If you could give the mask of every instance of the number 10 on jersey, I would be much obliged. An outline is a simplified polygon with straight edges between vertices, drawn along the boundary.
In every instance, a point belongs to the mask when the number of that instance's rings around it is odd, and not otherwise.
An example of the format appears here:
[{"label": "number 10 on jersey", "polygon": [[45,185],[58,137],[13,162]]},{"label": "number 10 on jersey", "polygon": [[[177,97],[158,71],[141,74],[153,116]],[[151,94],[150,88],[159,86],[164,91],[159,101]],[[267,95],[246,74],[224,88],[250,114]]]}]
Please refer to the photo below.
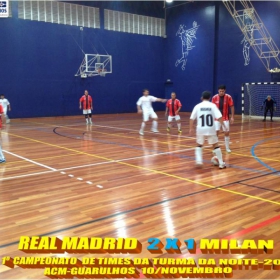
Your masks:
[{"label": "number 10 on jersey", "polygon": [[187,249],[190,253],[195,254],[196,252],[196,243],[194,239],[190,239],[184,240],[186,247],[181,246],[182,244],[178,238],[166,238],[165,243],[165,247],[161,240],[157,238],[149,238],[147,243],[151,244],[147,247],[147,249],[150,253],[155,254],[163,253],[163,249],[170,254],[181,254],[181,249]]},{"label": "number 10 on jersey", "polygon": [[207,126],[212,127],[213,125],[213,118],[212,114],[208,114],[206,115],[202,115],[199,117],[201,120],[201,125],[202,127]]}]

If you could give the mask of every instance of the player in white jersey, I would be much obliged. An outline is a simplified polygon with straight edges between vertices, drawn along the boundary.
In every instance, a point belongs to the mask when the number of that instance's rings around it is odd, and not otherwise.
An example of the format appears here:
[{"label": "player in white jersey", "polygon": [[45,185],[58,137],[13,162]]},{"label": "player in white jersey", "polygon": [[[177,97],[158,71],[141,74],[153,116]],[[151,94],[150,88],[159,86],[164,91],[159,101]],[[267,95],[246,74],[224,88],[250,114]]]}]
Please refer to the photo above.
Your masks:
[{"label": "player in white jersey", "polygon": [[221,127],[225,128],[224,127],[223,121],[221,113],[215,104],[209,102],[211,95],[211,93],[205,90],[202,94],[202,102],[195,106],[190,117],[190,135],[193,131],[194,120],[197,120],[196,136],[197,146],[195,150],[196,163],[199,167],[203,164],[202,153],[202,148],[206,137],[209,144],[213,146],[213,152],[216,156],[218,160],[219,164],[219,168],[222,169],[226,167],[225,163],[224,163],[221,150],[218,144],[218,139],[216,131],[215,123],[215,119],[221,123]]},{"label": "player in white jersey", "polygon": [[144,135],[144,129],[146,125],[146,123],[150,117],[153,121],[151,130],[156,133],[157,132],[158,132],[157,126],[158,126],[157,122],[158,118],[157,114],[154,111],[152,106],[152,102],[166,102],[166,99],[162,99],[154,97],[149,95],[149,90],[144,88],[143,92],[143,96],[137,101],[137,109],[139,114],[143,113],[143,120],[139,133],[140,135]]},{"label": "player in white jersey", "polygon": [[0,105],[2,105],[4,111],[4,115],[6,120],[6,123],[10,123],[10,120],[7,114],[8,109],[10,112],[11,108],[9,101],[5,98],[5,97],[2,93],[0,96]]}]

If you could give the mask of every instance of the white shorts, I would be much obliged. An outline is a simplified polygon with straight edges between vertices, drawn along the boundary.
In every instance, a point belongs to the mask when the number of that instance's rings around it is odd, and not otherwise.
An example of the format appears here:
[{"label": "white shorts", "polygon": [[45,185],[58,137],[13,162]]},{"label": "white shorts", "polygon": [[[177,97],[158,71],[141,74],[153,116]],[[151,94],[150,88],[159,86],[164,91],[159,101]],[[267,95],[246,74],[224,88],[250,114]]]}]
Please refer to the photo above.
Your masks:
[{"label": "white shorts", "polygon": [[[223,131],[228,131],[229,131],[230,125],[229,126],[229,121],[223,121],[224,125],[226,128],[226,130],[225,129],[223,126]],[[216,131],[219,131],[221,127],[221,125],[219,121],[215,121],[215,125]]]},{"label": "white shorts", "polygon": [[87,109],[89,110],[83,110],[83,114],[91,114],[91,109]]},{"label": "white shorts", "polygon": [[173,122],[171,121],[175,119],[176,121],[180,120],[180,116],[178,115],[174,116],[168,116],[168,122]]},{"label": "white shorts", "polygon": [[206,137],[208,141],[209,146],[210,145],[212,145],[218,143],[218,139],[217,135],[211,135],[207,136],[203,135],[197,135],[197,139],[196,140],[199,145],[203,145]]},{"label": "white shorts", "polygon": [[157,114],[153,111],[149,111],[147,112],[143,111],[143,120],[144,122],[149,120],[149,118],[156,119],[154,118],[158,118]]},{"label": "white shorts", "polygon": [[7,107],[4,107],[3,109],[5,116],[7,113]]}]

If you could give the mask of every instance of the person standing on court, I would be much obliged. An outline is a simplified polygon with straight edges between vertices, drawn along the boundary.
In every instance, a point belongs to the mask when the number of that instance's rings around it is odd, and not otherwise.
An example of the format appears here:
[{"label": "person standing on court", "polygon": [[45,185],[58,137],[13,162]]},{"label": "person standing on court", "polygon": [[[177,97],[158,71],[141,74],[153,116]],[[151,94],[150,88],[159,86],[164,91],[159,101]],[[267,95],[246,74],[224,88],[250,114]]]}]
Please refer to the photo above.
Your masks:
[{"label": "person standing on court", "polygon": [[9,101],[7,101],[9,100],[5,98],[4,94],[1,94],[0,99],[0,105],[2,105],[4,113],[3,114],[5,119],[5,123],[10,123],[10,120],[7,113],[8,110],[11,111],[11,106]]},{"label": "person standing on court", "polygon": [[83,113],[85,117],[86,121],[86,124],[92,124],[92,114],[93,106],[92,97],[89,95],[87,89],[86,91],[85,89],[84,94],[80,99],[79,104],[80,109],[82,109],[82,102],[83,104]]},{"label": "person standing on court", "polygon": [[[234,120],[234,112],[235,114],[234,103],[232,97],[228,94],[226,92],[226,86],[221,84],[218,88],[218,94],[214,95],[211,102],[215,104],[222,114],[224,126],[223,129],[225,137],[225,142],[226,150],[229,154],[231,151],[229,146],[230,140],[229,134],[230,128],[230,124],[233,124]],[[215,121],[217,135],[219,135],[219,131],[221,127],[221,123],[216,120]],[[231,110],[231,117],[229,116],[230,112]]]},{"label": "person standing on court", "polygon": [[178,133],[180,134],[182,133],[181,126],[181,122],[179,114],[179,110],[180,111],[182,106],[181,102],[177,99],[176,98],[176,94],[177,93],[173,92],[171,94],[171,99],[168,100],[166,104],[166,110],[165,114],[167,117],[168,112],[169,112],[167,128],[168,133],[170,130],[170,126],[173,120],[175,119],[177,123],[178,129]]},{"label": "person standing on court", "polygon": [[[0,164],[3,163],[7,162],[6,161],[6,160],[2,151],[2,146],[0,143]],[[4,114],[4,110],[1,104],[0,105],[0,129],[2,129],[2,115]]]},{"label": "person standing on court", "polygon": [[161,102],[165,103],[167,99],[162,99],[154,97],[149,95],[149,89],[145,89],[141,92],[143,92],[143,96],[139,98],[139,99],[136,104],[137,104],[137,109],[139,114],[143,113],[143,120],[139,133],[140,135],[144,135],[144,131],[146,124],[150,117],[153,120],[152,125],[151,131],[156,133],[159,132],[158,129],[158,121],[157,123],[158,118],[157,114],[154,111],[152,106],[152,102]]},{"label": "person standing on court", "polygon": [[215,105],[209,101],[211,97],[211,93],[208,91],[204,91],[202,94],[202,102],[196,105],[193,110],[190,117],[190,129],[189,133],[192,134],[193,131],[194,121],[197,120],[196,134],[196,138],[197,146],[195,150],[195,154],[196,164],[198,167],[203,165],[203,146],[206,138],[207,138],[208,144],[213,146],[213,152],[216,156],[218,160],[219,164],[219,168],[222,169],[227,168],[223,160],[222,153],[218,143],[218,137],[216,131],[216,127],[214,122],[215,118],[220,124],[220,125],[224,127],[223,119],[221,113]]},{"label": "person standing on court", "polygon": [[[274,100],[269,94],[265,100],[264,100],[263,104],[265,107],[264,113],[264,117],[263,121],[266,121],[266,116],[269,110],[270,112],[271,122],[273,122],[273,111],[276,111],[276,104],[277,104],[275,100]],[[263,109],[263,106],[260,108]]]}]

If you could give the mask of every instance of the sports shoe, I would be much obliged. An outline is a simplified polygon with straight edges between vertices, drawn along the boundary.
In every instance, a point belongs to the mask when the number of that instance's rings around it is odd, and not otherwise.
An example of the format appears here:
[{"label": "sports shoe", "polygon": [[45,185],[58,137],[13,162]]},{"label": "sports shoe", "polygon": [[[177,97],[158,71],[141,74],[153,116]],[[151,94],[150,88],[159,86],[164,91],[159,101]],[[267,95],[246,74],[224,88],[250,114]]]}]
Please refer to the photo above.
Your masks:
[{"label": "sports shoe", "polygon": [[143,136],[144,134],[145,133],[141,130],[140,129],[139,134]]},{"label": "sports shoe", "polygon": [[271,121],[272,122],[273,122],[272,118]]},{"label": "sports shoe", "polygon": [[227,154],[228,153],[231,153],[231,150],[230,149],[226,149]]},{"label": "sports shoe", "polygon": [[265,120],[267,119],[263,119],[263,122],[267,121]]},{"label": "sports shoe", "polygon": [[178,131],[178,134],[181,134],[182,132],[182,130],[180,128]]},{"label": "sports shoe", "polygon": [[170,132],[170,128],[168,126],[167,128],[167,132]]},{"label": "sports shoe", "polygon": [[198,168],[202,168],[203,167],[203,163],[201,162],[196,162],[196,167]]},{"label": "sports shoe", "polygon": [[156,133],[160,132],[156,129],[152,129],[151,131],[155,133]]},{"label": "sports shoe", "polygon": [[223,169],[226,168],[226,164],[224,163],[219,165],[219,169]]},{"label": "sports shoe", "polygon": [[0,163],[5,163],[6,162],[5,158],[4,160],[0,160]]}]

